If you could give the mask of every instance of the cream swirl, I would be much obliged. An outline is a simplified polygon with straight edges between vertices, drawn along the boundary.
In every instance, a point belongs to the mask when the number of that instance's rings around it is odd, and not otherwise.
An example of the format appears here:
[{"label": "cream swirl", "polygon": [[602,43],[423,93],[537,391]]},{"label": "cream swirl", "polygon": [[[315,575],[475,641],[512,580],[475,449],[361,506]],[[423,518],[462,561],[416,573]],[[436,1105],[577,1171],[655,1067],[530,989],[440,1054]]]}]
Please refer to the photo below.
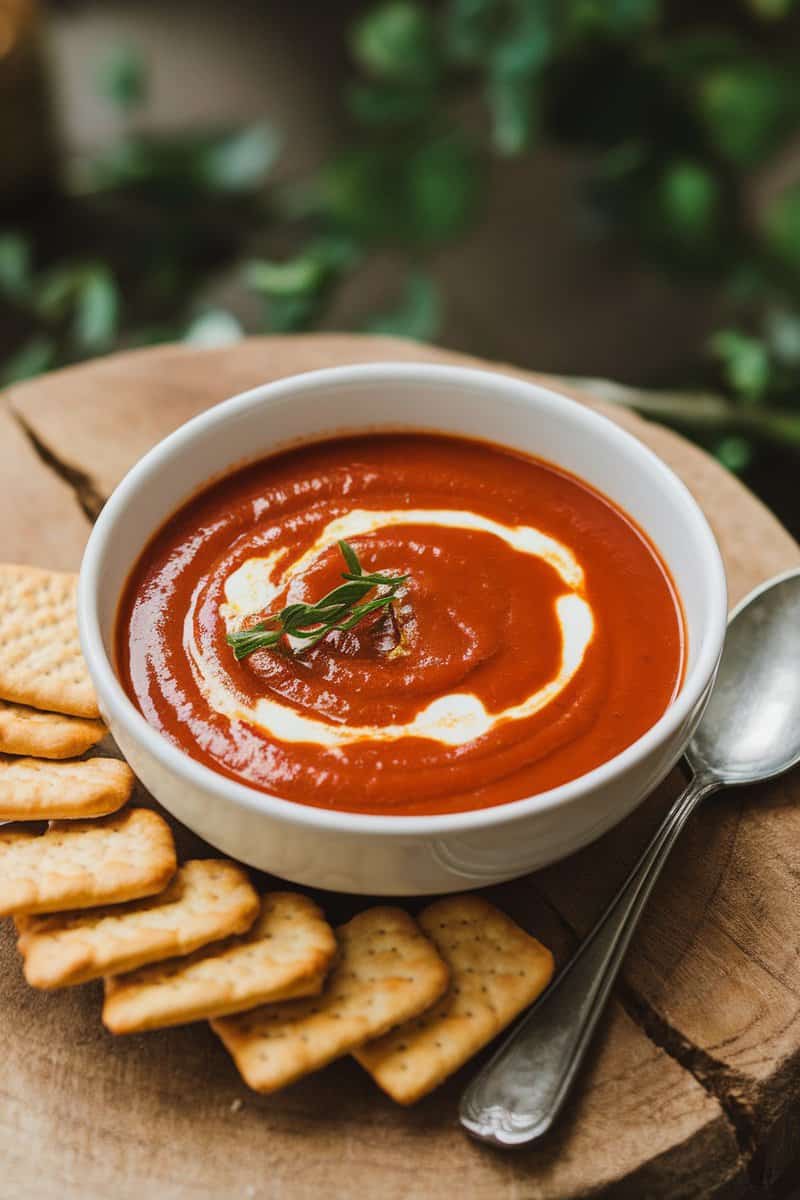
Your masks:
[{"label": "cream swirl", "polygon": [[299,711],[271,697],[258,697],[252,704],[243,703],[218,664],[214,664],[202,653],[195,634],[194,608],[197,590],[184,623],[184,642],[197,683],[211,708],[231,721],[244,721],[283,743],[311,743],[333,751],[361,742],[391,742],[406,738],[426,738],[454,748],[475,741],[503,723],[531,718],[553,702],[577,674],[593,636],[595,625],[592,610],[584,594],[584,572],[570,548],[531,526],[508,526],[467,510],[435,509],[372,510],[355,509],[328,523],[305,553],[280,569],[289,552],[284,548],[244,561],[224,582],[225,601],[218,609],[228,631],[239,628],[247,617],[264,611],[336,541],[364,536],[390,526],[431,525],[483,533],[500,538],[516,551],[542,559],[551,566],[568,590],[555,600],[555,615],[561,634],[560,664],[552,679],[515,705],[491,714],[478,696],[468,692],[451,692],[435,698],[406,723],[379,725],[336,724]]}]

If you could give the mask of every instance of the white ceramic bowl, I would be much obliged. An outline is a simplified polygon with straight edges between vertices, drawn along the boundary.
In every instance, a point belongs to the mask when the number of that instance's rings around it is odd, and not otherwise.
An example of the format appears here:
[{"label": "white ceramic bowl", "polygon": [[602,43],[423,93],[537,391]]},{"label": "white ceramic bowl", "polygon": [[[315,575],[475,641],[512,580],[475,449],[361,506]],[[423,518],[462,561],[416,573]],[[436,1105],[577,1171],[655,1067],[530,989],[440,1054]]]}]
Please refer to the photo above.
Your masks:
[{"label": "white ceramic bowl", "polygon": [[[547,389],[489,372],[432,365],[375,364],[316,371],[254,389],[214,407],[174,432],[136,464],[105,505],[90,538],[81,570],[78,607],[82,646],[103,714],[125,756],[148,789],[177,818],[226,854],[295,882],[333,890],[390,895],[434,893],[482,886],[517,876],[564,857],[599,836],[629,813],[677,762],[701,714],[715,676],[726,626],[726,586],[718,547],[702,513],[684,485],[654,454],[610,421]],[[482,437],[565,467],[617,503],[647,532],[670,568],[683,600],[688,634],[688,663],[683,689],[659,721],[627,750],[584,776],[540,795],[485,810],[423,817],[378,816],[336,812],[295,804],[240,784],[191,759],[148,724],[120,686],[113,663],[113,632],[119,596],[138,554],[158,527],[203,484],[229,469],[295,442],[340,432],[404,428]]]}]

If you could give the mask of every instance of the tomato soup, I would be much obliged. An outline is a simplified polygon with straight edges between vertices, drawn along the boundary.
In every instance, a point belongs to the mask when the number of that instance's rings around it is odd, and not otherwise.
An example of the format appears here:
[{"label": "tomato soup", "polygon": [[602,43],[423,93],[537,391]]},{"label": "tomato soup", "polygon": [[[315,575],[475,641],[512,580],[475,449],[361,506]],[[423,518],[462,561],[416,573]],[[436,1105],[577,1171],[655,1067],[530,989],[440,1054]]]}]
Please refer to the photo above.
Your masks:
[{"label": "tomato soup", "polygon": [[[173,516],[141,554],[122,597],[117,626],[118,669],[125,688],[148,722],[193,758],[255,788],[303,804],[362,813],[403,815],[457,812],[507,803],[565,783],[609,760],[648,730],[660,718],[681,685],[685,636],[680,604],[666,568],[645,536],[626,515],[578,479],[546,464],[485,443],[428,434],[371,434],[307,444],[252,464],[210,485]],[[355,580],[364,611],[318,603],[343,586],[343,575]],[[330,629],[321,621],[294,635],[287,631],[302,612],[337,618]],[[263,630],[244,657],[236,658],[243,632]],[[360,587],[358,572],[377,573],[384,583]]]}]

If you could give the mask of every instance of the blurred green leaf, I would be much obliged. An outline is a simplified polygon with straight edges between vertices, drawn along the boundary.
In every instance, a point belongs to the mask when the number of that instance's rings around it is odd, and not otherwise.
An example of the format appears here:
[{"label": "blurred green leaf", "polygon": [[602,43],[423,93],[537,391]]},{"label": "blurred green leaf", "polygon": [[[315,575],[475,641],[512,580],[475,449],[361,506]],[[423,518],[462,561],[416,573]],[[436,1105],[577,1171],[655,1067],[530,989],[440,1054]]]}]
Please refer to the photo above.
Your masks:
[{"label": "blurred green leaf", "polygon": [[120,140],[84,165],[80,182],[84,190],[117,191],[128,189],[143,189],[153,194],[160,204],[181,203],[198,194],[238,195],[255,191],[263,184],[278,154],[278,140],[266,125],[257,124],[231,131],[191,131],[184,134],[158,135],[134,135]]},{"label": "blurred green leaf", "polygon": [[355,265],[358,259],[358,249],[351,239],[329,236],[319,238],[311,242],[302,253],[291,259],[280,262],[268,260],[252,260],[244,265],[244,275],[247,285],[255,291],[274,297],[295,297],[314,292],[326,283],[332,274],[349,269]]},{"label": "blurred green leaf", "polygon": [[699,163],[688,161],[678,161],[668,165],[660,177],[657,192],[658,218],[664,221],[671,241],[678,242],[687,249],[693,249],[709,241],[715,230],[721,199],[718,183],[711,170]]},{"label": "blurred green leaf", "polygon": [[17,351],[4,361],[0,370],[0,384],[5,386],[32,378],[47,370],[55,362],[57,346],[54,340],[43,334],[37,334],[32,337]]},{"label": "blurred green leaf", "polygon": [[367,331],[376,334],[409,338],[422,341],[432,341],[440,331],[442,315],[439,292],[433,280],[426,275],[417,272],[409,279],[405,296],[397,308],[385,314],[372,317],[366,324]]},{"label": "blurred green leaf", "polygon": [[768,209],[763,220],[763,235],[766,248],[775,259],[791,271],[800,277],[800,184],[795,184],[777,196]]},{"label": "blurred green leaf", "polygon": [[595,34],[610,38],[624,38],[633,37],[644,32],[656,24],[661,16],[661,0],[573,0],[568,4],[570,32],[573,36],[587,37]]},{"label": "blurred green leaf", "polygon": [[147,71],[143,57],[139,50],[131,46],[119,46],[100,65],[97,75],[97,89],[99,94],[108,100],[123,113],[129,113],[141,105],[147,97]]},{"label": "blurred green leaf", "polygon": [[30,245],[26,237],[16,232],[0,233],[0,295],[12,300],[21,300],[26,296],[30,288],[32,276],[32,258]]},{"label": "blurred green leaf", "polygon": [[752,443],[746,438],[739,435],[729,435],[719,440],[714,447],[715,456],[727,469],[737,474],[742,472],[750,465],[753,456]]},{"label": "blurred green leaf", "polygon": [[737,165],[752,166],[762,161],[772,153],[796,123],[800,109],[797,85],[793,74],[783,71],[773,63],[751,61],[722,66],[704,76],[697,89],[699,113],[714,147],[725,157]]},{"label": "blurred green leaf", "polygon": [[312,254],[305,254],[283,262],[264,260],[255,260],[245,265],[245,279],[249,287],[256,291],[272,296],[294,296],[315,291],[323,281],[326,275],[326,265]]},{"label": "blurred green leaf", "polygon": [[320,307],[320,299],[316,293],[301,295],[271,295],[267,307],[267,330],[276,333],[289,333],[307,329],[315,320]]},{"label": "blurred green leaf", "polygon": [[88,267],[83,274],[77,294],[74,322],[74,337],[77,344],[84,350],[96,353],[108,347],[116,334],[119,311],[119,294],[113,276],[107,266],[100,264]]},{"label": "blurred green leaf", "polygon": [[527,0],[527,3],[518,4],[516,17],[502,37],[496,40],[489,52],[488,59],[491,73],[498,78],[515,79],[528,78],[539,73],[552,56],[556,42],[557,11],[550,0]]},{"label": "blurred green leaf", "polygon": [[619,181],[625,179],[646,165],[648,156],[647,148],[641,139],[629,139],[611,147],[606,153],[601,155],[596,163],[594,172],[595,176],[607,181]]},{"label": "blurred green leaf", "polygon": [[291,259],[280,262],[265,260],[252,260],[244,265],[244,278],[247,285],[265,299],[269,329],[277,332],[287,332],[305,328],[318,316],[327,300],[334,285],[346,272],[353,269],[359,261],[360,253],[355,243],[348,237],[329,235],[313,240],[302,252]]},{"label": "blurred green leaf", "polygon": [[517,0],[507,6],[509,13],[501,35],[497,37],[488,51],[487,97],[493,125],[493,143],[496,150],[505,155],[517,154],[531,145],[539,130],[539,97],[542,73],[555,51],[561,15],[558,5],[549,0]]},{"label": "blurred green leaf", "polygon": [[328,218],[362,242],[415,245],[445,240],[456,236],[469,227],[477,211],[483,180],[480,163],[470,143],[462,137],[455,135],[395,146],[385,145],[355,150],[344,154],[328,166],[320,180],[324,210]]},{"label": "blurred green leaf", "polygon": [[198,314],[189,322],[182,339],[188,344],[208,348],[230,345],[240,340],[244,335],[244,331],[240,323],[233,314],[224,309],[214,308]]},{"label": "blurred green leaf", "polygon": [[612,219],[634,231],[647,254],[662,270],[682,279],[685,287],[691,277],[713,279],[726,261],[729,245],[731,215],[723,177],[718,177],[710,166],[693,159],[669,159],[661,165],[649,163],[641,172],[619,182],[616,195],[611,184],[611,202],[619,204],[619,212],[611,211]]},{"label": "blurred green leaf", "polygon": [[750,309],[760,304],[765,296],[773,292],[765,262],[751,258],[744,258],[734,262],[722,291],[722,297],[729,308]]},{"label": "blurred green leaf", "polygon": [[430,91],[427,87],[413,87],[391,84],[365,83],[358,80],[347,89],[346,100],[351,115],[364,126],[377,127],[410,125],[424,121],[430,113],[433,103]]},{"label": "blurred green leaf", "polygon": [[530,147],[538,135],[540,123],[539,89],[535,80],[529,78],[497,77],[492,76],[487,84],[487,96],[493,124],[492,137],[494,148],[502,155],[513,156]]},{"label": "blurred green leaf", "polygon": [[66,316],[82,285],[84,270],[84,264],[76,265],[71,263],[54,267],[38,280],[35,287],[35,306],[38,313],[47,320],[54,321]]},{"label": "blurred green leaf", "polygon": [[72,321],[72,337],[76,347],[85,352],[96,353],[108,347],[116,336],[119,313],[119,295],[116,283],[108,265],[101,263],[69,263],[53,267],[37,284],[34,291],[35,309],[49,323],[62,321],[69,317]]},{"label": "blurred green leaf", "polygon": [[352,52],[358,64],[369,74],[377,78],[395,82],[428,82],[437,74],[439,63],[435,32],[431,14],[423,5],[412,0],[385,0],[358,19],[351,31],[350,40]]},{"label": "blurred green leaf", "polygon": [[262,184],[278,156],[278,141],[273,132],[264,124],[255,124],[222,137],[208,145],[201,155],[199,167],[200,178],[211,190],[223,192],[242,192],[252,190]]},{"label": "blurred green leaf", "polygon": [[79,160],[73,169],[72,186],[79,195],[82,191],[120,189],[146,183],[161,174],[159,157],[157,145],[146,138],[133,137],[122,139],[105,148],[98,155],[84,162]]},{"label": "blurred green leaf", "polygon": [[403,240],[403,231],[408,222],[402,195],[402,167],[398,156],[391,147],[358,148],[341,153],[324,167],[320,180],[320,190],[324,212],[334,223],[349,231],[354,237],[366,243],[397,240]]},{"label": "blurred green leaf", "polygon": [[680,32],[660,41],[652,52],[653,60],[664,70],[671,81],[696,85],[705,73],[715,71],[723,65],[740,63],[746,50],[746,45],[735,32],[722,27],[710,29],[702,28],[696,31]]},{"label": "blurred green leaf", "polygon": [[497,0],[451,0],[445,5],[444,22],[444,46],[447,55],[452,62],[465,66],[473,66],[484,60],[487,48],[494,40],[501,7]]},{"label": "blurred green leaf", "polygon": [[797,0],[748,0],[749,7],[757,16],[769,20],[779,20],[789,15],[796,6]]},{"label": "blurred green leaf", "polygon": [[767,389],[770,378],[770,361],[767,347],[761,340],[734,330],[724,330],[715,334],[710,341],[711,352],[719,361],[727,383],[742,399],[750,403],[760,401]]},{"label": "blurred green leaf", "polygon": [[311,244],[311,248],[314,255],[326,263],[330,271],[344,271],[352,269],[360,262],[362,255],[362,250],[354,240],[346,235],[329,233],[315,239]]},{"label": "blurred green leaf", "polygon": [[411,239],[426,242],[443,242],[464,232],[471,224],[476,213],[481,191],[481,178],[478,161],[470,144],[459,136],[439,138],[422,145],[411,157],[406,174],[409,232]]},{"label": "blurred green leaf", "polygon": [[792,369],[800,368],[800,313],[784,308],[771,308],[765,316],[764,332],[772,357],[783,366]]}]

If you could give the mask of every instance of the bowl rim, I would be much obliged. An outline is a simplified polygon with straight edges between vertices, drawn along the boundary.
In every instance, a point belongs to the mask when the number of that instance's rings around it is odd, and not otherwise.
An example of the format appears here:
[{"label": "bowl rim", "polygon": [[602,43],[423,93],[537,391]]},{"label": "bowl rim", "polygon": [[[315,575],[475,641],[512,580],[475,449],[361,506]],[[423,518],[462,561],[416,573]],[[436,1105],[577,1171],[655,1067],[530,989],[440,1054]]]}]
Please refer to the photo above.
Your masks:
[{"label": "bowl rim", "polygon": [[[90,534],[80,568],[77,602],[81,647],[100,699],[113,721],[169,771],[218,799],[287,823],[358,836],[435,836],[498,827],[579,801],[634,768],[675,735],[703,697],[721,656],[727,621],[727,585],[721,553],[705,515],[685,484],[649,447],[605,415],[543,385],[487,369],[421,362],[383,362],[342,365],[296,374],[240,392],[195,416],[158,442],[133,465],[108,498]],[[436,383],[486,388],[523,402],[535,401],[552,409],[567,406],[589,427],[613,444],[635,455],[682,507],[700,541],[706,544],[698,566],[706,577],[709,606],[705,633],[695,662],[687,672],[677,697],[649,729],[617,755],[573,780],[538,794],[486,808],[433,815],[382,815],[321,808],[278,797],[235,780],[192,758],[148,723],[122,687],[102,639],[98,607],[102,561],[120,515],[143,483],[162,471],[200,433],[233,417],[302,389],[399,381],[422,385]]]}]

